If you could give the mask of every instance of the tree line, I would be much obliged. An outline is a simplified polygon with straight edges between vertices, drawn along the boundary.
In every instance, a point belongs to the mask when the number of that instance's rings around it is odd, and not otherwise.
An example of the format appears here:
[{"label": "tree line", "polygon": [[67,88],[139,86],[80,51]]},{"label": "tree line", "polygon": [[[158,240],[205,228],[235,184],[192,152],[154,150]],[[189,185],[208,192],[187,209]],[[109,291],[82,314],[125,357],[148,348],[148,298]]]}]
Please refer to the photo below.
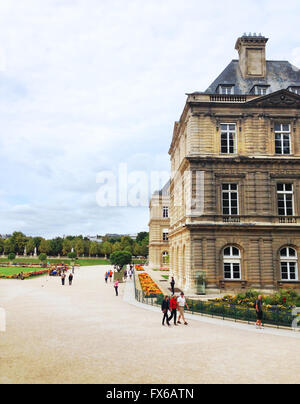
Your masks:
[{"label": "tree line", "polygon": [[133,256],[148,256],[149,232],[140,232],[135,240],[128,236],[116,237],[111,238],[107,237],[102,237],[100,242],[92,241],[82,235],[78,236],[68,236],[64,238],[58,237],[51,239],[46,239],[42,237],[29,237],[21,232],[14,232],[12,236],[5,239],[0,237],[0,255],[8,255],[11,253],[18,255],[24,255],[24,251],[29,256],[33,255],[36,249],[37,255],[42,254],[55,257],[60,256],[65,256],[74,251],[78,257],[108,257],[113,253],[119,251],[127,251]]}]

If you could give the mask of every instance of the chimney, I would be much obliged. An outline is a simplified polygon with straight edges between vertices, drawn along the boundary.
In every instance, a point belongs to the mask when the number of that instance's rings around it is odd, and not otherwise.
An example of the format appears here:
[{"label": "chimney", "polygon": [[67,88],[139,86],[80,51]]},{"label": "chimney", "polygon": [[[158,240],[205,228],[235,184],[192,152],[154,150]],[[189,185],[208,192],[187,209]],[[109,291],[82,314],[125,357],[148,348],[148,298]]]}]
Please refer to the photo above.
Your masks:
[{"label": "chimney", "polygon": [[260,34],[258,36],[256,33],[247,35],[246,32],[242,37],[238,38],[235,48],[239,53],[239,63],[241,71],[243,78],[266,78],[266,45],[268,41],[268,38],[266,38]]}]

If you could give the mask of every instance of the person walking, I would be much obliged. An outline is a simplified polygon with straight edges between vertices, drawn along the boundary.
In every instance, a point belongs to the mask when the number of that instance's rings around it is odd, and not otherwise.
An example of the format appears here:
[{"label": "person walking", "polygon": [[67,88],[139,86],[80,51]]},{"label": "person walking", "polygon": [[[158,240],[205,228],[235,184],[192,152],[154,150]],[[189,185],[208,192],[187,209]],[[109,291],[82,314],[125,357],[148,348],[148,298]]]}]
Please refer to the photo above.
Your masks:
[{"label": "person walking", "polygon": [[113,273],[111,269],[109,273],[110,282],[112,282]]},{"label": "person walking", "polygon": [[76,267],[72,266],[72,274],[76,273],[75,272],[75,268]]},{"label": "person walking", "polygon": [[188,310],[189,309],[188,305],[187,305],[185,297],[183,292],[181,292],[180,297],[177,298],[179,313],[180,313],[177,324],[181,324],[181,318],[184,322],[184,325],[188,325],[188,324],[185,319],[184,312],[185,306]]},{"label": "person walking", "polygon": [[69,286],[72,286],[73,279],[73,275],[74,274],[70,273],[69,278]]},{"label": "person walking", "polygon": [[117,297],[118,295],[118,293],[119,281],[117,280],[114,285],[115,290],[116,294]]},{"label": "person walking", "polygon": [[177,321],[177,310],[178,306],[177,297],[174,295],[173,295],[170,301],[170,307],[171,315],[168,320],[170,322],[174,317],[174,325],[177,326],[178,326]]},{"label": "person walking", "polygon": [[127,279],[127,269],[125,269],[124,272],[124,281],[128,280]]},{"label": "person walking", "polygon": [[170,284],[171,286],[172,295],[174,296],[175,294],[175,281],[173,276]]},{"label": "person walking", "polygon": [[106,285],[108,282],[109,275],[107,271],[105,274],[105,279]]},{"label": "person walking", "polygon": [[257,317],[256,328],[263,329],[262,325],[263,313],[262,301],[262,297],[261,294],[255,302],[255,305]]},{"label": "person walking", "polygon": [[65,285],[65,280],[66,276],[65,273],[62,273],[61,277],[61,281],[63,286]]},{"label": "person walking", "polygon": [[163,316],[162,324],[164,327],[166,321],[168,326],[170,327],[169,319],[168,314],[170,307],[169,296],[165,296],[164,300],[163,300],[161,308],[164,315]]}]

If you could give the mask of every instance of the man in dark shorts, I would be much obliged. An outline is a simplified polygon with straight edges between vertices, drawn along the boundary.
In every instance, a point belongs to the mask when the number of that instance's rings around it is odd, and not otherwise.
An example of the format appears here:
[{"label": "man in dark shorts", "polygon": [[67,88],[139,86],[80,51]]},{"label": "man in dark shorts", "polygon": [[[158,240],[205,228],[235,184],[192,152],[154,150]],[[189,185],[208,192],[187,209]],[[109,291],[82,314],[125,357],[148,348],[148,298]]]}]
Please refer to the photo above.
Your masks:
[{"label": "man in dark shorts", "polygon": [[260,295],[257,300],[256,299],[255,305],[257,316],[256,328],[263,329],[262,324],[263,315],[262,300],[262,296]]}]

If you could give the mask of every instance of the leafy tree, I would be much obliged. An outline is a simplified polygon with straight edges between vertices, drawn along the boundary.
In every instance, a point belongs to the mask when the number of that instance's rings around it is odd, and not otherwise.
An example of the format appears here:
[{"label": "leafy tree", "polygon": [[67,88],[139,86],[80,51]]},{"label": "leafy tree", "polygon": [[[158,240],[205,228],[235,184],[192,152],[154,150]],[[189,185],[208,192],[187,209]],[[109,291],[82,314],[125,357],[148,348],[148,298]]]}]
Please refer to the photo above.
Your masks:
[{"label": "leafy tree", "polygon": [[116,251],[110,255],[110,259],[112,264],[118,266],[119,270],[120,272],[124,266],[131,263],[132,261],[132,256],[129,252],[125,251]]},{"label": "leafy tree", "polygon": [[75,246],[75,250],[77,254],[77,256],[81,257],[84,253],[84,244],[82,239],[80,239],[76,241]]},{"label": "leafy tree", "polygon": [[12,252],[8,254],[8,259],[11,263],[12,262],[15,260],[16,256],[16,254]]},{"label": "leafy tree", "polygon": [[51,246],[50,241],[43,239],[40,244],[39,248],[39,252],[48,255],[51,249]]},{"label": "leafy tree", "polygon": [[14,253],[15,253],[15,246],[14,242],[12,238],[7,238],[9,239],[4,240],[4,254],[9,255],[7,254]]},{"label": "leafy tree", "polygon": [[105,242],[100,245],[100,249],[101,253],[105,255],[106,259],[112,252],[112,244],[109,242],[107,241]]},{"label": "leafy tree", "polygon": [[4,241],[1,237],[0,239],[0,254],[3,254],[4,252]]},{"label": "leafy tree", "polygon": [[77,258],[77,254],[75,252],[71,252],[67,254],[68,258],[73,260]]},{"label": "leafy tree", "polygon": [[34,253],[35,245],[34,241],[31,237],[26,244],[26,250],[27,254],[32,254]]},{"label": "leafy tree", "polygon": [[39,256],[39,260],[43,263],[45,263],[47,260],[47,255],[45,253],[41,253]]},{"label": "leafy tree", "polygon": [[70,251],[71,253],[72,248],[72,244],[70,240],[66,239],[63,242],[63,247],[62,251],[64,256],[67,256]]},{"label": "leafy tree", "polygon": [[59,237],[56,238],[51,240],[50,241],[50,253],[53,257],[54,256],[62,255],[63,247],[63,239]]},{"label": "leafy tree", "polygon": [[11,238],[11,240],[14,245],[14,252],[17,254],[23,254],[24,252],[25,246],[27,242],[28,239],[27,238],[22,232],[14,232]]},{"label": "leafy tree", "polygon": [[98,243],[96,242],[92,242],[91,244],[90,242],[89,255],[92,256],[97,256],[98,252]]},{"label": "leafy tree", "polygon": [[147,239],[147,235],[149,238],[149,233],[147,232],[140,232],[137,237],[136,242],[139,243],[143,242],[146,237]]},{"label": "leafy tree", "polygon": [[40,244],[43,239],[42,237],[34,237],[33,240],[35,244],[35,246],[38,250],[39,248]]}]

